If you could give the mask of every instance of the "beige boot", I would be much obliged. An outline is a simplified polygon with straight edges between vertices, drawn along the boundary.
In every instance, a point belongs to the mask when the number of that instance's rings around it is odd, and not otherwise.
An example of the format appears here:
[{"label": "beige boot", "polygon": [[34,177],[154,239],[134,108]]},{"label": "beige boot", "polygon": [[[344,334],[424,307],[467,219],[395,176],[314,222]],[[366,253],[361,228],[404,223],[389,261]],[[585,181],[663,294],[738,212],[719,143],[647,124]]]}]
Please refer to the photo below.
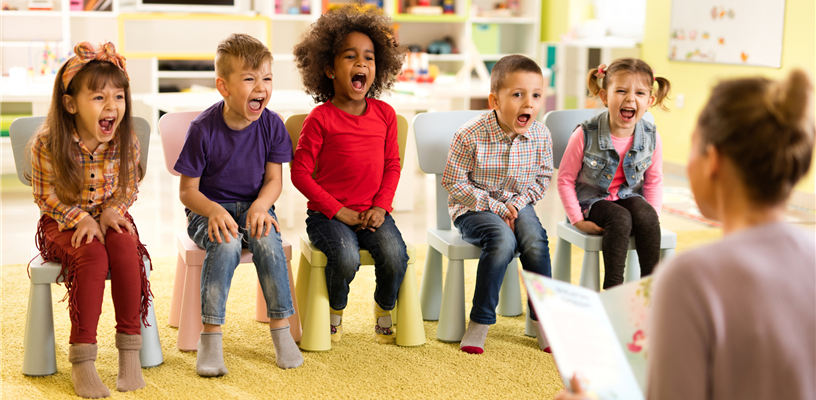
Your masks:
[{"label": "beige boot", "polygon": [[91,344],[89,345],[73,345],[69,347],[69,361],[72,365],[71,375],[75,391],[78,396],[85,398],[101,398],[110,396],[110,391],[101,381],[97,373],[95,366],[95,361],[97,357],[97,344]]},{"label": "beige boot", "polygon": [[139,351],[142,346],[142,339],[141,335],[129,335],[121,333],[117,333],[115,337],[116,346],[119,351],[119,370],[117,380],[117,390],[121,392],[132,391],[145,387],[146,385],[141,372],[141,365],[139,355]]}]

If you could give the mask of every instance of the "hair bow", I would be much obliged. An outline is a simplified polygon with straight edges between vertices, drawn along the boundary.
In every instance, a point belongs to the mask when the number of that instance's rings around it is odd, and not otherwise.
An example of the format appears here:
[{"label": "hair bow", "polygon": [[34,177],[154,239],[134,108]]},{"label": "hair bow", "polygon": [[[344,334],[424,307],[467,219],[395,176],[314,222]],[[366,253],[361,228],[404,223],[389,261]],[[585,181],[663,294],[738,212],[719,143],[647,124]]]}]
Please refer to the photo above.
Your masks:
[{"label": "hair bow", "polygon": [[100,45],[98,52],[90,42],[81,42],[76,45],[74,49],[75,56],[69,59],[62,76],[63,84],[63,89],[66,90],[70,82],[83,66],[93,60],[107,61],[115,65],[122,70],[129,79],[126,68],[126,58],[116,52],[115,47],[111,42],[107,42]]}]

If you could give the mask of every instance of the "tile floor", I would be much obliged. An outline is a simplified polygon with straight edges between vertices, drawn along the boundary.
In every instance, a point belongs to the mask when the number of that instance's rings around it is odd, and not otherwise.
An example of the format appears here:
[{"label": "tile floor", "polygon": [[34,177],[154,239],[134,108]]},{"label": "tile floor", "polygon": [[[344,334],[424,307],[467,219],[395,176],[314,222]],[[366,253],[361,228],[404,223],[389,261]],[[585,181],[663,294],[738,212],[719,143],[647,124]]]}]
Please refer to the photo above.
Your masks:
[{"label": "tile floor", "polygon": [[[176,234],[185,232],[186,224],[183,207],[178,198],[178,178],[168,173],[164,164],[161,142],[155,134],[151,140],[147,173],[140,189],[139,198],[131,210],[143,240],[153,257],[176,256]],[[0,194],[0,219],[2,226],[0,230],[0,265],[25,263],[29,260],[39,212],[33,201],[30,188],[21,184],[13,174],[0,175],[1,190]],[[412,187],[400,187],[397,196],[411,196],[413,200],[413,210],[394,211],[393,215],[406,241],[416,244],[425,243],[425,228],[435,226],[434,194],[434,176],[425,175],[415,166],[407,166],[402,174],[415,174]],[[297,247],[297,237],[305,232],[305,199],[289,182],[287,177],[284,186],[284,191],[276,206],[284,236]],[[565,215],[553,182],[547,195],[536,207],[537,214],[553,240],[556,223],[564,219]],[[660,217],[664,227],[674,231],[713,229],[710,225],[664,212]],[[685,181],[680,177],[666,176],[666,186],[685,187]]]}]

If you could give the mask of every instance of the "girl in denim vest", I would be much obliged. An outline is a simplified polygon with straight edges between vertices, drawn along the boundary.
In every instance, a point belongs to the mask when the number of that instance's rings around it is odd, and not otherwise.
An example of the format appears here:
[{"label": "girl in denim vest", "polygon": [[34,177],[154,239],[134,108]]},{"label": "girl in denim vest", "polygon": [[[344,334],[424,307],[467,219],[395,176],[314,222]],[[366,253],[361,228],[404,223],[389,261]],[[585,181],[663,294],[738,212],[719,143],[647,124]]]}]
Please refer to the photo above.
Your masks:
[{"label": "girl in denim vest", "polygon": [[653,123],[641,120],[648,108],[657,105],[667,111],[663,103],[670,89],[669,80],[655,76],[651,67],[639,59],[625,58],[616,60],[608,67],[604,64],[590,71],[587,77],[587,85],[591,94],[600,98],[608,110],[580,124],[570,138],[561,162],[558,175],[558,190],[569,220],[577,229],[590,234],[603,235],[602,248],[605,268],[604,289],[621,284],[630,236],[635,236],[642,277],[649,275],[659,260],[661,234],[658,214],[662,206],[662,142]]}]

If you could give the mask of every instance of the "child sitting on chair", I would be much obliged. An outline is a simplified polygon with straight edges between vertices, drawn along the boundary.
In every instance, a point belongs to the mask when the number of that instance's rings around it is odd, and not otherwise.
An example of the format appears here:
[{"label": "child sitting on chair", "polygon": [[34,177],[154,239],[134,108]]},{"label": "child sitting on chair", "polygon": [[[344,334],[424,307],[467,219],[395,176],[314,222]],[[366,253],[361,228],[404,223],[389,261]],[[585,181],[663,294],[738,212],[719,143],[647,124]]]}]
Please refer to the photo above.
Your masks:
[{"label": "child sitting on chair", "polygon": [[[519,55],[505,56],[495,64],[491,74],[491,92],[488,99],[492,110],[471,120],[459,129],[453,137],[441,185],[448,191],[449,214],[464,240],[482,248],[477,271],[477,278],[469,324],[460,345],[461,350],[473,354],[482,354],[489,326],[495,323],[499,292],[508,265],[518,250],[523,269],[551,277],[551,266],[547,235],[532,206],[542,198],[550,182],[553,170],[552,142],[549,130],[536,120],[544,101],[544,80],[540,67],[531,59]],[[539,348],[549,352],[546,340],[534,312],[528,307],[535,324]]]},{"label": "child sitting on chair", "polygon": [[184,145],[174,168],[181,174],[180,199],[187,208],[188,232],[191,239],[206,251],[201,274],[201,307],[203,328],[198,345],[196,372],[202,376],[221,376],[228,372],[223,360],[221,325],[225,323],[226,301],[234,271],[240,261],[242,248],[247,248],[252,252],[261,287],[268,307],[269,324],[276,355],[276,364],[281,368],[295,368],[302,364],[303,358],[290,333],[288,319],[295,312],[288,279],[288,269],[273,205],[282,189],[282,164],[292,159],[291,141],[280,116],[266,108],[272,91],[271,53],[260,41],[246,34],[234,34],[219,43],[215,57],[216,87],[224,99],[203,112],[191,122]]},{"label": "child sitting on chair", "polygon": [[389,104],[376,99],[380,94],[391,89],[401,69],[406,49],[397,45],[388,18],[371,9],[360,9],[351,5],[321,16],[294,49],[295,61],[301,74],[304,87],[319,105],[313,109],[304,122],[291,171],[292,183],[308,198],[306,228],[310,241],[327,256],[326,279],[330,307],[331,341],[338,342],[342,334],[342,315],[348,300],[349,286],[360,266],[359,249],[369,250],[375,261],[376,288],[374,295],[374,337],[378,343],[394,343],[395,337],[391,315],[409,260],[405,243],[390,213],[400,174],[400,162],[396,113]]}]

